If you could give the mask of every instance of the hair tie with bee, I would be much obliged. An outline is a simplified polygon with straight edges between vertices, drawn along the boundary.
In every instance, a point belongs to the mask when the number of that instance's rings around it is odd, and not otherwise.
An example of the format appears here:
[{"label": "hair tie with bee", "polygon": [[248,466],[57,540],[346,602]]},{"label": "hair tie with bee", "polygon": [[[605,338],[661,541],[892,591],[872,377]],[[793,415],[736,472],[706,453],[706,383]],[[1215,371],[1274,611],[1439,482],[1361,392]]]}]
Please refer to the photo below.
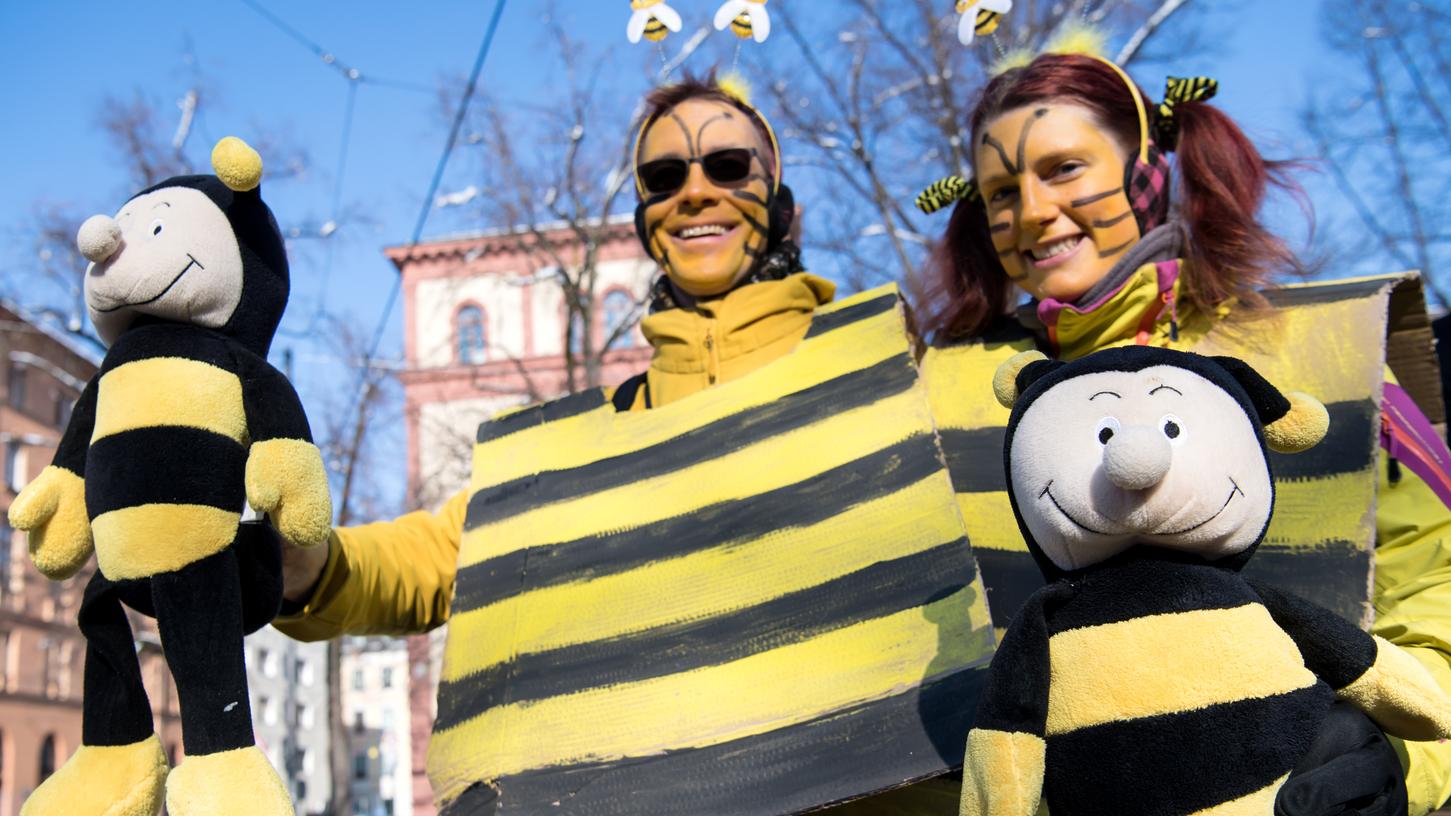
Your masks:
[{"label": "hair tie with bee", "polygon": [[1166,78],[1166,87],[1163,101],[1158,105],[1154,123],[1155,140],[1162,150],[1171,151],[1176,147],[1179,133],[1179,123],[1175,115],[1175,104],[1194,101],[1206,101],[1214,97],[1218,88],[1218,81],[1209,77],[1175,77],[1171,76]]},{"label": "hair tie with bee", "polygon": [[679,32],[682,27],[681,16],[664,0],[631,0],[632,15],[627,25],[627,37],[630,43],[638,43],[642,38],[658,44],[671,32]]},{"label": "hair tie with bee", "polygon": [[959,200],[978,200],[979,193],[975,182],[954,174],[934,182],[924,189],[915,199],[916,206],[925,213],[931,214]]}]

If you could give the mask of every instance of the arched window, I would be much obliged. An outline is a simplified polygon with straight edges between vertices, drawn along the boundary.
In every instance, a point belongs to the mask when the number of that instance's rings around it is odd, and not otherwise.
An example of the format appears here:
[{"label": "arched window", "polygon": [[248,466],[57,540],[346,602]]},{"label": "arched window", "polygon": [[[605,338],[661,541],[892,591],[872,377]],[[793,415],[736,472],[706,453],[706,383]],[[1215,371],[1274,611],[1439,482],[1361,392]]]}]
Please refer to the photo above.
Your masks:
[{"label": "arched window", "polygon": [[487,346],[485,331],[483,310],[477,305],[465,305],[458,310],[455,321],[458,362],[462,364],[475,364],[484,362],[486,358]]},{"label": "arched window", "polygon": [[47,734],[41,743],[39,757],[39,768],[37,786],[45,781],[48,777],[54,773],[56,766],[55,734]]},{"label": "arched window", "polygon": [[569,348],[572,356],[578,359],[584,354],[585,346],[585,336],[587,328],[583,315],[578,312],[572,312],[570,316]]},{"label": "arched window", "polygon": [[633,325],[620,331],[621,326],[627,323],[633,323],[634,300],[627,291],[616,289],[607,293],[603,302],[604,308],[605,338],[615,336],[616,330],[620,332],[609,348],[616,349],[632,348],[637,344]]}]

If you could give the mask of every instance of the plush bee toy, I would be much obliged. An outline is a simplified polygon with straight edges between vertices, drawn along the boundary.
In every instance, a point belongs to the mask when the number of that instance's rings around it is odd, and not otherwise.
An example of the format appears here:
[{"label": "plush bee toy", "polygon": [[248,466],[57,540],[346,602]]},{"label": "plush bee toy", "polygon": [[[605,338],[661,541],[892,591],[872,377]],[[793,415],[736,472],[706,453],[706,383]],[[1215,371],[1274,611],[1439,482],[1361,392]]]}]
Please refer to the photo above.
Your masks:
[{"label": "plush bee toy", "polygon": [[[56,581],[74,575],[95,550],[98,567],[84,593],[78,624],[86,639],[82,747],[28,798],[22,816],[155,816],[163,794],[171,816],[293,814],[289,794],[253,739],[242,637],[273,619],[281,600],[279,541],[266,523],[240,523],[245,502],[269,515],[283,534],[305,546],[324,542],[332,519],[326,475],[298,398],[287,380],[265,360],[288,298],[288,268],[281,234],[258,189],[263,166],[255,150],[229,136],[211,154],[215,175],[174,177],[136,195],[113,217],[95,215],[79,229],[78,248],[92,263],[85,274],[84,295],[94,326],[109,346],[98,375],[85,387],[51,465],[20,493],[8,511],[12,526],[29,532],[31,558],[40,571]],[[168,761],[153,730],[152,717],[123,604],[156,618],[166,657],[178,690],[186,758],[168,777]]]},{"label": "plush bee toy", "polygon": [[1045,798],[1053,816],[1081,814],[1271,814],[1278,789],[1307,750],[1335,697],[1350,700],[1390,734],[1421,740],[1451,737],[1451,704],[1422,665],[1406,653],[1315,605],[1240,576],[1271,518],[1275,495],[1265,445],[1282,452],[1305,450],[1323,438],[1329,422],[1323,406],[1305,394],[1282,394],[1240,360],[1145,347],[1103,351],[1070,363],[1050,362],[1034,351],[1018,355],[998,370],[993,390],[1012,411],[1004,442],[1010,497],[1023,537],[1050,583],[1030,598],[1011,624],[995,655],[966,750],[962,814],[1031,816]]}]

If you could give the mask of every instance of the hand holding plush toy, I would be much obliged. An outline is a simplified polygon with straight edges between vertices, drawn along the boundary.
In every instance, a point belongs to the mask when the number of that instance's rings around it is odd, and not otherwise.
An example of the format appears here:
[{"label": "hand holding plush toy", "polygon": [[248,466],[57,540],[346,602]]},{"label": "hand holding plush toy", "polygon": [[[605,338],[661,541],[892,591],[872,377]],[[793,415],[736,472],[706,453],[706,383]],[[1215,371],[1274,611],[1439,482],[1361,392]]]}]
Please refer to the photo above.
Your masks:
[{"label": "hand holding plush toy", "polygon": [[[289,793],[253,740],[242,639],[274,618],[281,600],[280,547],[275,533],[263,524],[240,522],[244,500],[270,515],[285,535],[302,545],[320,545],[329,535],[331,508],[325,472],[298,398],[286,378],[265,361],[269,345],[285,308],[290,284],[283,242],[272,214],[260,197],[261,159],[247,144],[229,136],[212,151],[215,176],[174,177],[136,195],[114,217],[94,216],[80,228],[78,247],[90,261],[84,288],[90,317],[110,349],[76,406],[52,464],[16,498],[9,511],[11,525],[28,532],[32,559],[41,573],[58,580],[74,574],[95,551],[98,568],[86,588],[78,623],[87,641],[82,747],[28,798],[21,816],[155,816],[164,793],[171,816],[292,815]],[[187,759],[170,774],[157,736],[122,604],[157,618],[163,647],[178,690]]]},{"label": "hand holding plush toy", "polygon": [[1355,704],[1389,734],[1419,740],[1451,737],[1451,701],[1411,655],[1312,604],[1239,575],[1263,537],[1273,510],[1274,488],[1265,447],[1294,453],[1319,443],[1329,424],[1324,407],[1304,394],[1283,395],[1240,360],[1143,347],[1103,351],[1070,363],[1051,362],[1035,352],[1018,355],[998,370],[993,390],[1012,412],[1004,439],[1010,498],[1023,536],[1050,584],[1033,595],[1012,622],[996,654],[967,745],[961,814],[1031,816],[1044,798],[1054,816],[1085,814],[1272,814],[1276,794],[1311,743],[1336,696]]}]

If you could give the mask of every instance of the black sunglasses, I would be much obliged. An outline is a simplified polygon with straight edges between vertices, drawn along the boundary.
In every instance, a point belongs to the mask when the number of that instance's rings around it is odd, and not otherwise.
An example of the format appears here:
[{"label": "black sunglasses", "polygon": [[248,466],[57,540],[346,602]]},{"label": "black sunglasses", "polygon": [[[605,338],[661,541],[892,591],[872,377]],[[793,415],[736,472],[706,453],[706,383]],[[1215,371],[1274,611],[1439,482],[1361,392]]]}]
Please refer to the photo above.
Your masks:
[{"label": "black sunglasses", "polygon": [[702,157],[660,159],[641,164],[637,171],[640,181],[646,192],[652,195],[670,194],[682,189],[688,177],[690,164],[700,163],[707,177],[713,182],[719,184],[731,184],[745,180],[750,174],[753,151],[745,148],[729,148],[712,152]]}]

